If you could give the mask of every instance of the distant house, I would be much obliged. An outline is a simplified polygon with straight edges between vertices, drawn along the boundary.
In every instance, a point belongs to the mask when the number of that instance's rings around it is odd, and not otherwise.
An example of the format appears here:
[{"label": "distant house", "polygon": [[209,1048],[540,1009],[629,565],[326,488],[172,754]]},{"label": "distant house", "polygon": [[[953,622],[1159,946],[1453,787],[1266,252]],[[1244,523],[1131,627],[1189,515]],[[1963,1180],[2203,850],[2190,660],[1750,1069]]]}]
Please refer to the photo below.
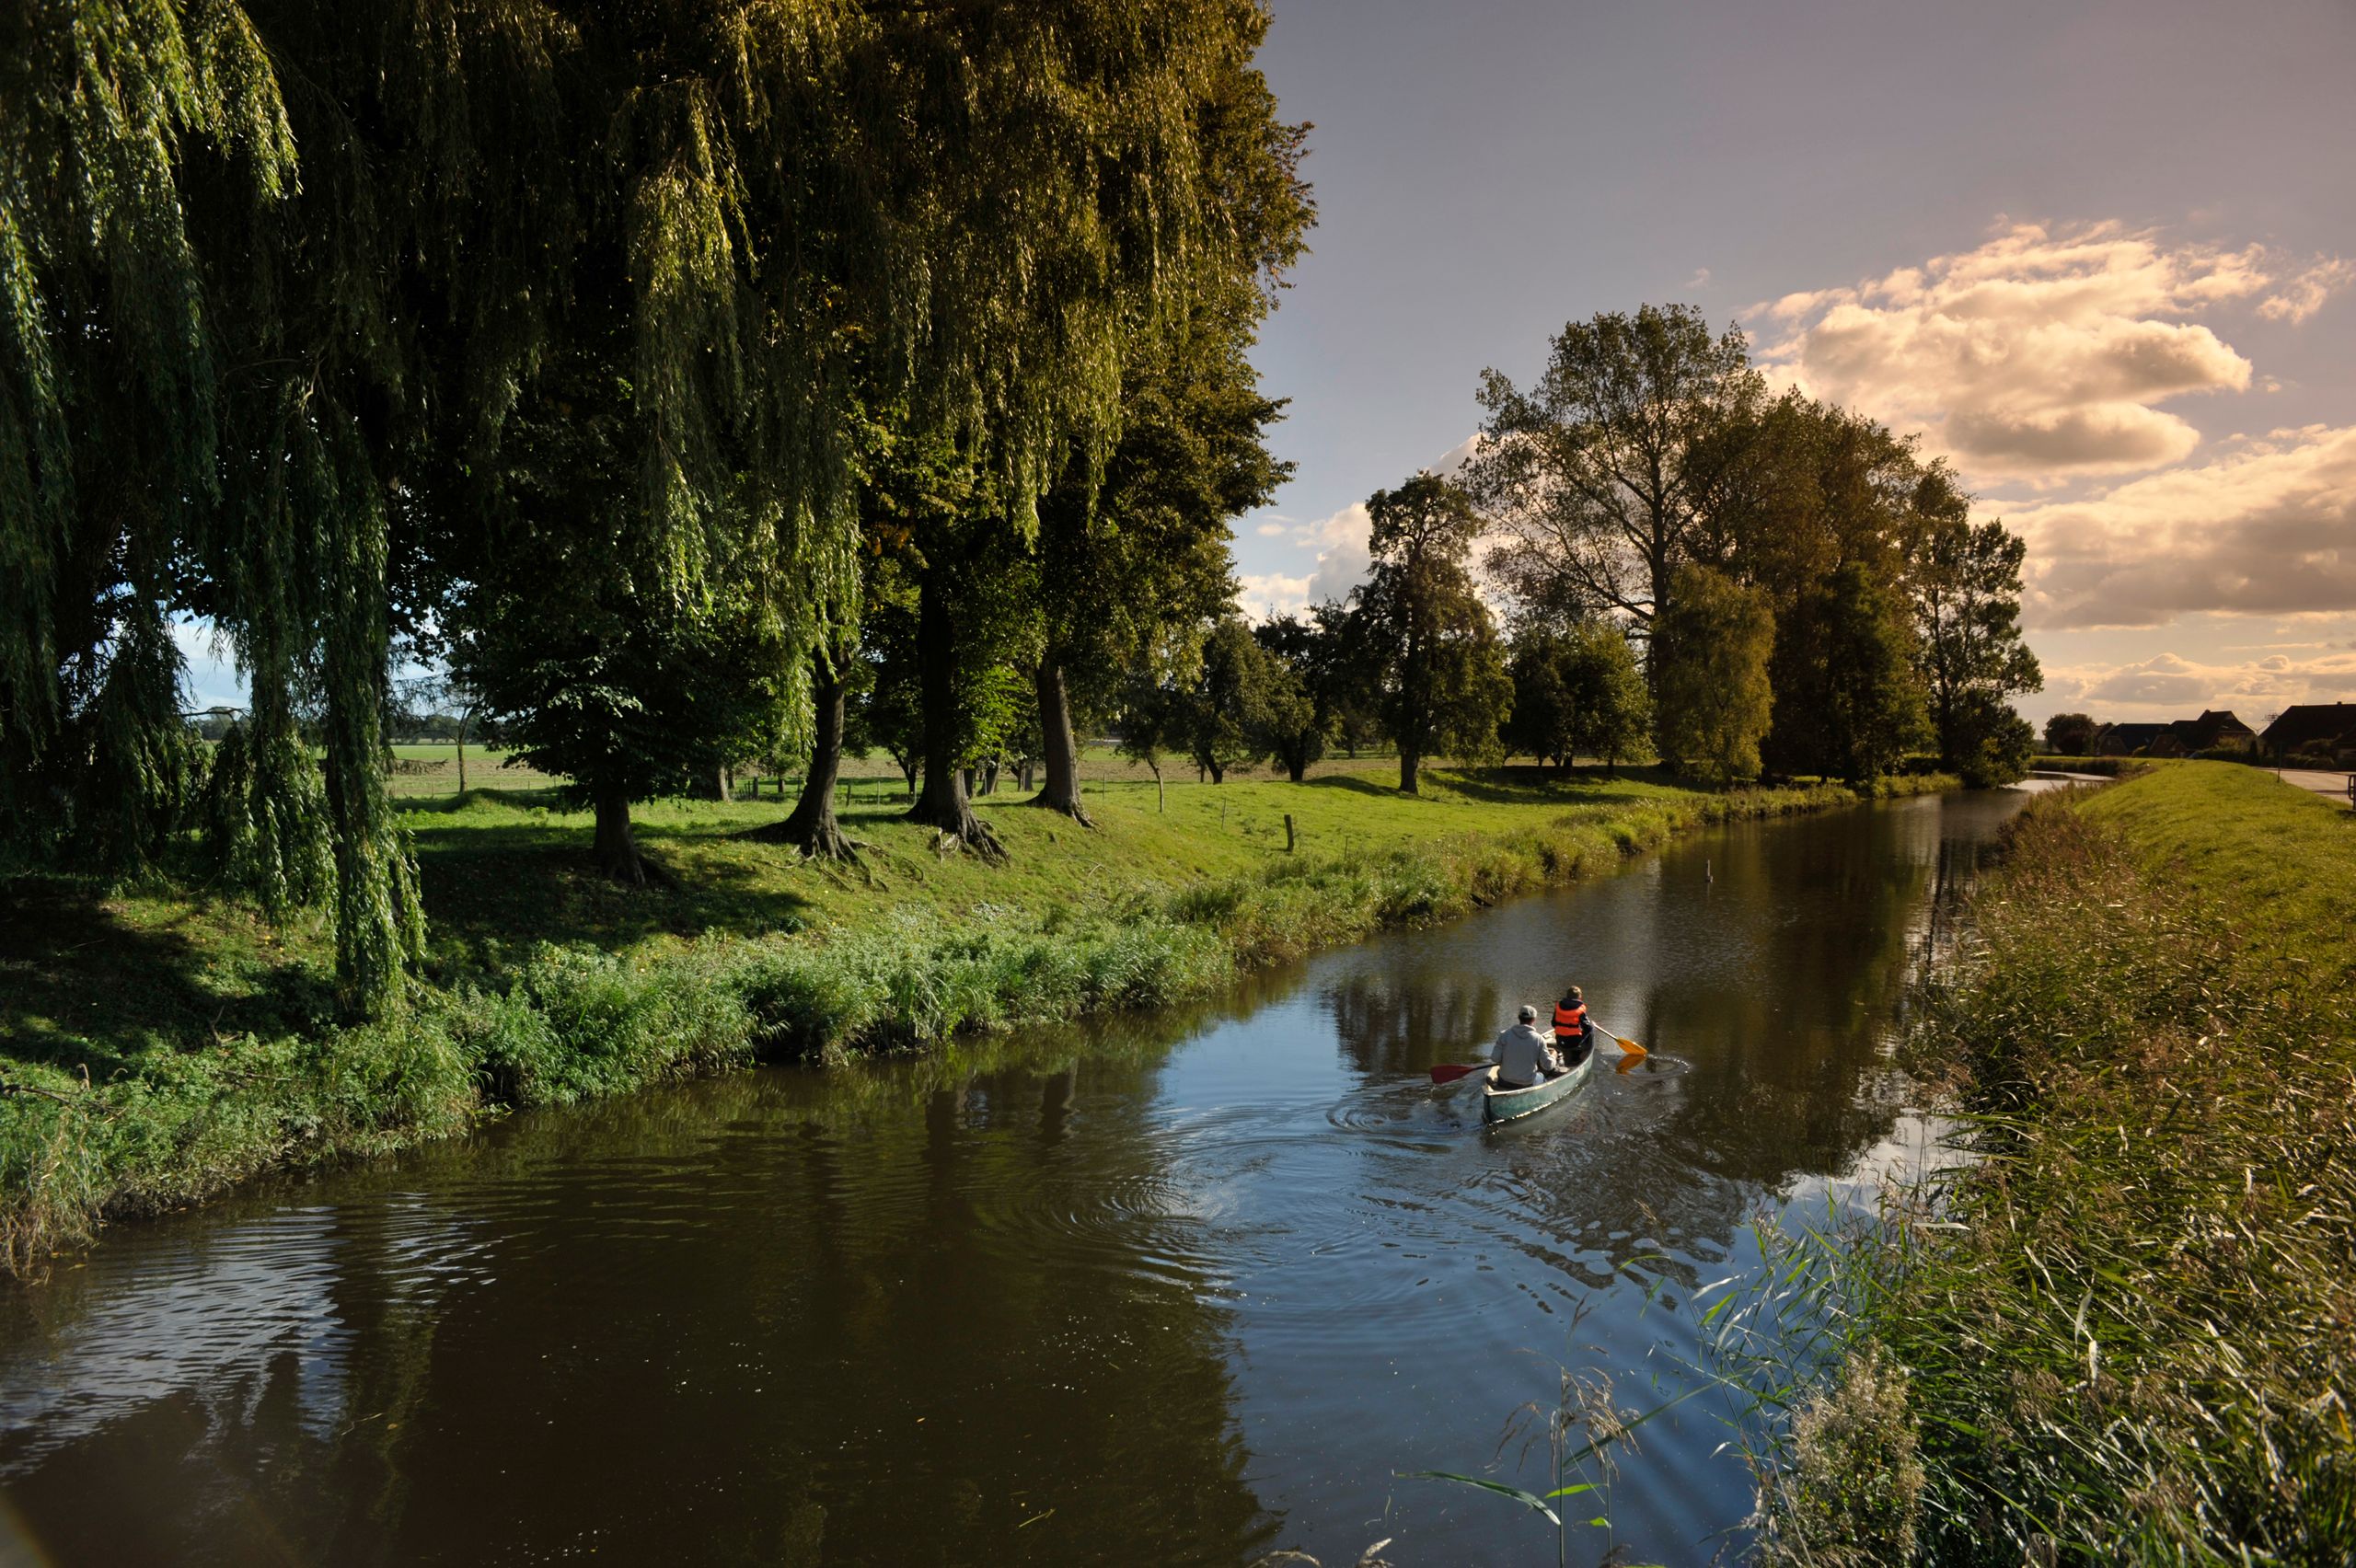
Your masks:
[{"label": "distant house", "polygon": [[2189,757],[2201,752],[2224,749],[2251,750],[2258,744],[2258,736],[2229,710],[2205,710],[2199,718],[2163,723],[2117,723],[2104,726],[2097,733],[2093,755],[2109,756]]},{"label": "distant house", "polygon": [[2258,735],[2231,710],[2205,710],[2198,719],[2176,721],[2168,726],[2171,734],[2183,748],[2181,755],[2193,755],[2203,751],[2224,750],[2250,751],[2258,744]]},{"label": "distant house", "polygon": [[2356,705],[2342,702],[2330,704],[2304,704],[2283,709],[2258,739],[2266,753],[2279,761],[2298,751],[2313,747],[2337,754],[2356,747]]},{"label": "distant house", "polygon": [[2114,723],[2104,727],[2097,735],[2093,754],[2101,756],[2124,756],[2154,754],[2152,749],[2155,744],[2168,747],[2157,755],[2177,755],[2174,749],[2176,742],[2168,723]]}]

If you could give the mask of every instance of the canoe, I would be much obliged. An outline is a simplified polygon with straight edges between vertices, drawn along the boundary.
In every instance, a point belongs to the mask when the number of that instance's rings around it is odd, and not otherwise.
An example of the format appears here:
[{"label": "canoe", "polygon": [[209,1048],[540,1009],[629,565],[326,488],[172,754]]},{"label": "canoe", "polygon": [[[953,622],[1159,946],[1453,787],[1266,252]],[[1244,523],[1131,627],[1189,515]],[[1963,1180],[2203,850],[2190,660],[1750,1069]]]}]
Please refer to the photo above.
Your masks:
[{"label": "canoe", "polygon": [[1495,1082],[1497,1068],[1492,1065],[1483,1075],[1483,1116],[1484,1123],[1494,1124],[1519,1120],[1544,1110],[1571,1095],[1588,1078],[1597,1054],[1591,1045],[1580,1061],[1572,1067],[1536,1085],[1525,1088],[1501,1089]]}]

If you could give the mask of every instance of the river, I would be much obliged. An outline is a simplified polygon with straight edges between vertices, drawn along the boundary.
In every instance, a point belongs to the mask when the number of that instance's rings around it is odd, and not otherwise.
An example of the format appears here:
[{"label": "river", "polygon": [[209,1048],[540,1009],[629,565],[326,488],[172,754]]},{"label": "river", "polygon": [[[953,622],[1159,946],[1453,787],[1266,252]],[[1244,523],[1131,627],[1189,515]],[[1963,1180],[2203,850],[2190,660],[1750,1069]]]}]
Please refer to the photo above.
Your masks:
[{"label": "river", "polygon": [[[1444,1468],[1544,1490],[1544,1448],[1508,1435],[1522,1406],[1553,1406],[1560,1366],[1613,1377],[1623,1407],[1647,1409],[1677,1390],[1695,1344],[1684,1293],[1757,1263],[1746,1220],[1763,1205],[1814,1205],[1932,1157],[1888,1056],[1909,989],[2019,792],[1911,801],[1694,836],[1604,879],[1313,959],[1180,1016],[1102,1020],[939,1060],[833,1073],[770,1069],[578,1111],[518,1115],[474,1138],[314,1178],[268,1182],[203,1210],[117,1229],[38,1286],[0,1288],[0,1564],[538,1562],[922,1564],[1243,1563],[1282,1546],[1344,1565],[1380,1538],[1402,1565],[1553,1562],[1554,1531],[1507,1499],[1397,1473]],[[1750,1483],[1711,1395],[1644,1426],[1609,1493],[1580,1498],[1570,1560],[1708,1563],[1750,1508]],[[1565,978],[1583,984],[1600,1019],[1653,1049],[1526,1125],[1484,1132],[1472,1096],[1430,1088],[1426,1067],[1473,1055],[1525,999],[1544,1009]]]}]

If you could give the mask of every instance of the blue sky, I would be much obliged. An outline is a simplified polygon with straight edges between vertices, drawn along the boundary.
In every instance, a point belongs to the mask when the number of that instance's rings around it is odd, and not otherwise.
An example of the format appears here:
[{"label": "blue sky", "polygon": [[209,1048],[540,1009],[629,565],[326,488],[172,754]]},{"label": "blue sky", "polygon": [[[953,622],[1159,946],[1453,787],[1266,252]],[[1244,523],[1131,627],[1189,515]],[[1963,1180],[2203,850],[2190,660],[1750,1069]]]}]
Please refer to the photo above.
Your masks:
[{"label": "blue sky", "polygon": [[1348,587],[1363,559],[1362,499],[1457,449],[1477,428],[1473,389],[1484,365],[1526,379],[1565,319],[1673,299],[1745,326],[1778,375],[1864,409],[1950,454],[1991,514],[2015,521],[2031,540],[2032,640],[2050,668],[2049,692],[2022,705],[2135,719],[2222,703],[2256,721],[2286,704],[2356,690],[2356,241],[2347,84],[2356,64],[2356,10],[2343,5],[1538,4],[1536,0],[1276,0],[1264,64],[1289,116],[1315,121],[1311,161],[1322,222],[1257,356],[1271,392],[1293,400],[1276,444],[1299,468],[1277,504],[1237,527],[1247,604],[1274,608]]}]

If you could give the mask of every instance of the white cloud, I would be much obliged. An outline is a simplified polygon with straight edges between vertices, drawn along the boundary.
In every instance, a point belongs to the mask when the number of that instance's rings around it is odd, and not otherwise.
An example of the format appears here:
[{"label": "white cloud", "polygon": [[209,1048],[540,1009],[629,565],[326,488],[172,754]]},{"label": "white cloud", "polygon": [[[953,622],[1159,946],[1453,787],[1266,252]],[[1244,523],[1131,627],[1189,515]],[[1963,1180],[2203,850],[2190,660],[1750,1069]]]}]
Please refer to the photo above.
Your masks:
[{"label": "white cloud", "polygon": [[1309,577],[1271,574],[1245,574],[1239,579],[1238,606],[1251,620],[1263,621],[1303,610],[1311,601]]},{"label": "white cloud", "polygon": [[2341,652],[2299,662],[2279,653],[2261,660],[2232,663],[2204,663],[2169,651],[2131,663],[2049,671],[2046,696],[2067,698],[2066,704],[2106,721],[2154,721],[2189,717],[2207,709],[2230,709],[2257,730],[2282,709],[2301,702],[2339,700],[2356,691],[2356,654]]},{"label": "white cloud", "polygon": [[1698,268],[1681,287],[1691,290],[1697,290],[1709,287],[1712,278],[1711,269],[1706,267]]},{"label": "white cloud", "polygon": [[1369,543],[1372,520],[1366,505],[1359,502],[1319,522],[1303,525],[1303,542],[1318,547],[1317,566],[1304,586],[1310,604],[1345,599],[1350,591],[1366,581],[1372,565]]},{"label": "white cloud", "polygon": [[[2219,305],[2261,294],[2278,281],[2266,250],[2167,244],[2154,233],[2106,223],[2058,229],[2027,223],[2005,225],[1977,248],[1849,286],[1792,294],[1754,310],[1773,324],[1759,358],[1776,380],[1865,410],[1901,429],[1924,428],[1934,449],[1951,455],[1969,474],[2052,482],[2080,475],[2140,471],[2185,459],[2200,440],[2189,422],[2154,405],[2191,394],[2246,390],[2252,366],[2210,328],[2184,318]],[[2261,313],[2300,321],[2350,275],[2347,262],[2324,260],[2258,306]]]},{"label": "white cloud", "polygon": [[1276,537],[1285,536],[1291,531],[1288,521],[1271,520],[1258,525],[1254,531],[1257,536],[1263,537]]},{"label": "white cloud", "polygon": [[2258,314],[2269,319],[2303,323],[2321,309],[2332,293],[2356,281],[2356,263],[2336,258],[2323,259],[2261,302]]},{"label": "white cloud", "polygon": [[2268,614],[2356,610],[2356,428],[2316,426],[2239,444],[2212,462],[2146,476],[2083,500],[2041,504],[2012,514],[2007,520],[2029,543],[2026,617],[2033,627],[2075,628],[2157,626],[2193,611]]}]

